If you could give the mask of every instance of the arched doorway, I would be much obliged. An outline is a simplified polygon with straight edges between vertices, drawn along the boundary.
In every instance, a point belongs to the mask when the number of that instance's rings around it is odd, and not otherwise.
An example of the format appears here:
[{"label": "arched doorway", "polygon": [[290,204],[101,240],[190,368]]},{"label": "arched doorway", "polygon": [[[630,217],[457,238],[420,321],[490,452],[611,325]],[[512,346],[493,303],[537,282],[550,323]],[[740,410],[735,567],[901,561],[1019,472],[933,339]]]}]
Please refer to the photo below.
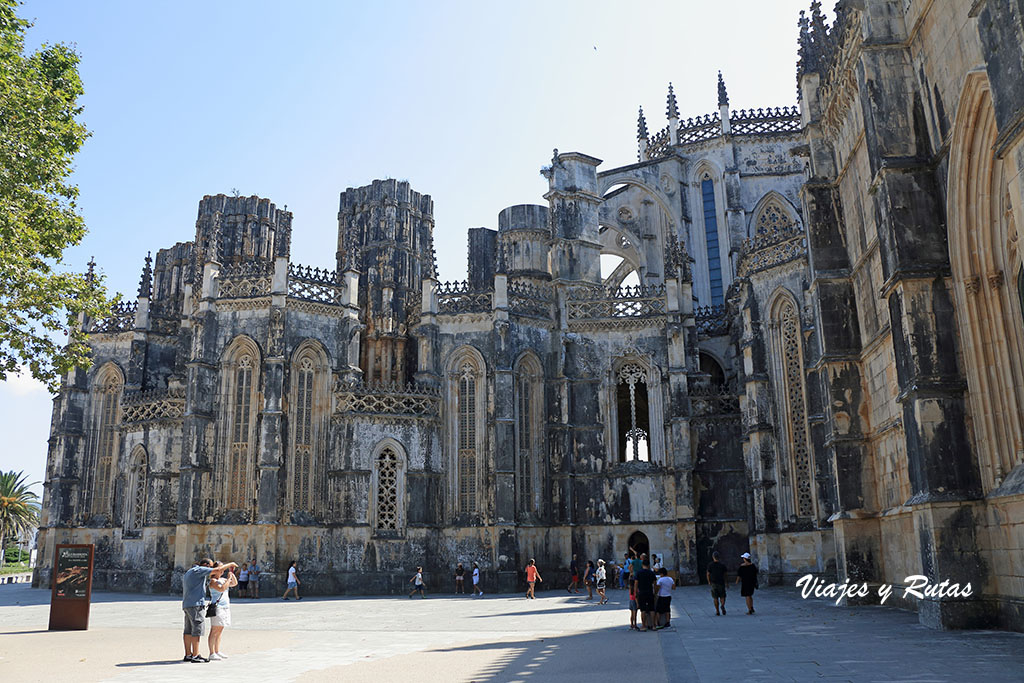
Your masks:
[{"label": "arched doorway", "polygon": [[630,537],[628,543],[628,547],[636,552],[638,556],[641,554],[645,554],[650,555],[650,551],[648,538],[642,531],[635,531]]}]

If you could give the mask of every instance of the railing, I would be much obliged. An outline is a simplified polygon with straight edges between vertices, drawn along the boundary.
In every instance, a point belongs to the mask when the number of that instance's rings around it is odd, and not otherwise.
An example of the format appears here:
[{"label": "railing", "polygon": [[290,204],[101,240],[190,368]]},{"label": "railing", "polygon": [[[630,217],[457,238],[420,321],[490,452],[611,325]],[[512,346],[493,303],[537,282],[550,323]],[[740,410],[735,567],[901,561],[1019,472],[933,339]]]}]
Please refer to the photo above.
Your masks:
[{"label": "railing", "polygon": [[440,392],[435,388],[412,384],[405,385],[370,383],[338,383],[335,388],[335,412],[340,413],[432,418],[439,416],[440,400]]},{"label": "railing", "polygon": [[578,287],[569,291],[568,304],[568,315],[571,320],[604,320],[653,318],[664,316],[666,311],[665,290],[664,285],[643,286],[639,285],[634,287],[623,287],[613,290],[609,290],[603,287]]},{"label": "railing", "polygon": [[342,301],[343,287],[336,271],[309,267],[296,264],[288,264],[288,296],[292,298],[332,305],[338,305]]},{"label": "railing", "polygon": [[509,309],[512,313],[523,316],[547,319],[551,317],[551,306],[553,298],[549,290],[524,282],[511,282],[508,286]]},{"label": "railing", "polygon": [[472,290],[467,281],[437,283],[438,311],[442,314],[452,314],[482,312],[488,312],[492,310],[492,293],[488,291]]},{"label": "railing", "polygon": [[680,124],[678,132],[679,144],[684,144],[712,139],[721,135],[721,122],[719,114],[715,113],[688,119]]},{"label": "railing", "polygon": [[223,266],[220,270],[217,277],[218,285],[218,298],[224,299],[251,298],[270,295],[272,286],[273,268],[273,263],[258,261],[249,261]]},{"label": "railing", "polygon": [[806,255],[806,238],[803,232],[796,226],[791,226],[786,229],[749,238],[745,240],[742,246],[737,271],[737,277],[746,277],[753,273],[763,271]]},{"label": "railing", "polygon": [[723,335],[728,333],[729,321],[726,315],[726,309],[725,305],[714,305],[710,306],[700,306],[695,309],[695,320],[698,334],[710,337]]},{"label": "railing", "polygon": [[712,385],[705,387],[689,387],[689,395],[691,414],[695,416],[722,415],[734,415],[740,412],[738,392],[735,388],[723,386]]},{"label": "railing", "polygon": [[110,333],[134,330],[137,307],[137,302],[117,302],[112,306],[110,316],[94,321],[90,333]]},{"label": "railing", "polygon": [[742,110],[730,113],[730,126],[732,135],[761,135],[777,133],[792,133],[801,131],[801,122],[799,108],[794,106],[790,107]]},{"label": "railing", "polygon": [[648,158],[656,158],[665,156],[669,153],[671,145],[671,136],[669,128],[667,126],[649,138],[647,154]]},{"label": "railing", "polygon": [[121,400],[122,417],[121,421],[122,425],[157,420],[173,420],[182,418],[184,414],[185,400],[185,392],[183,388],[153,390],[144,392],[126,393]]}]

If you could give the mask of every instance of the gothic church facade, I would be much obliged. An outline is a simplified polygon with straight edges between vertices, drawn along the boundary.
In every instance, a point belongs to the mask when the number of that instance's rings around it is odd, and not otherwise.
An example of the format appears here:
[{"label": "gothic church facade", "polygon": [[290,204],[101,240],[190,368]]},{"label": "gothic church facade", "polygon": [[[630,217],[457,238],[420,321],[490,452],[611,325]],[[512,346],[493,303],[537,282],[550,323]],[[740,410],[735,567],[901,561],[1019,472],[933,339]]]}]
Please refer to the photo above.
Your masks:
[{"label": "gothic church facade", "polygon": [[291,214],[258,197],[206,196],[200,202],[194,237],[147,257],[137,298],[103,320],[80,320],[89,332],[94,365],[67,375],[52,415],[37,584],[48,585],[54,543],[96,543],[98,587],[167,592],[199,555],[258,559],[275,585],[292,558],[306,563],[303,587],[317,593],[398,591],[416,564],[443,582],[456,562],[478,562],[493,588],[513,591],[528,557],[555,568],[572,556],[619,558],[629,545],[660,554],[683,582],[699,582],[713,549],[733,565],[742,551],[754,552],[766,581],[790,582],[804,573],[897,586],[913,573],[974,586],[971,599],[904,600],[928,626],[1024,628],[1024,277],[1017,228],[1024,220],[1024,6],[1016,0],[843,0],[829,26],[816,1],[799,22],[798,107],[733,111],[720,76],[717,112],[683,120],[670,85],[665,128],[652,134],[641,111],[638,163],[604,170],[596,157],[558,151],[546,168],[546,205],[515,205],[500,212],[496,229],[470,229],[467,281],[441,283],[434,268],[432,200],[401,182],[385,180],[341,192],[335,263],[323,270],[290,263]]}]

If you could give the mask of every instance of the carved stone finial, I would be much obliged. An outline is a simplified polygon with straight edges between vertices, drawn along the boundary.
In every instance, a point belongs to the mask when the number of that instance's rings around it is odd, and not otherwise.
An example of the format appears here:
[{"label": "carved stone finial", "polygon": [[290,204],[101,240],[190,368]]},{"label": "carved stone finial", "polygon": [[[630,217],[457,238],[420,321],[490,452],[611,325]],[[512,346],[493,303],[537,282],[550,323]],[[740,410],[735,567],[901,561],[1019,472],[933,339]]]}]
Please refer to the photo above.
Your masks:
[{"label": "carved stone finial", "polygon": [[678,119],[679,115],[676,97],[673,88],[671,81],[668,85],[667,106],[667,117],[670,119]]},{"label": "carved stone finial", "polygon": [[94,258],[95,257],[91,257],[87,265],[86,281],[91,284],[91,283],[95,282],[95,268],[96,264]]},{"label": "carved stone finial", "polygon": [[637,135],[637,140],[647,140],[649,136],[646,120],[641,106],[639,109]]},{"label": "carved stone finial", "polygon": [[718,106],[729,106],[729,100],[724,79],[720,70],[718,73]]},{"label": "carved stone finial", "polygon": [[151,252],[147,252],[144,263],[144,267],[141,275],[138,292],[138,297],[150,298],[152,283],[152,261]]}]

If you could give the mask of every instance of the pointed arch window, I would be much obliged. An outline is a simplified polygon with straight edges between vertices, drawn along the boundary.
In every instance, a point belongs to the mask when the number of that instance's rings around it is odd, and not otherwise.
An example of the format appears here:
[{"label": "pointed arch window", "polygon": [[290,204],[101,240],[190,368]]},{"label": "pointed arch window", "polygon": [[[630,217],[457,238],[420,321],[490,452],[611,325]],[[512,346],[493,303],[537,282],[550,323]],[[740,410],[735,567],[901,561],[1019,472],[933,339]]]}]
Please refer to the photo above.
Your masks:
[{"label": "pointed arch window", "polygon": [[123,390],[123,381],[120,371],[108,364],[98,375],[93,390],[92,402],[94,409],[94,455],[95,469],[91,512],[96,515],[110,515],[113,495],[113,482],[115,474],[115,463],[118,445],[118,426],[120,418],[120,400]]},{"label": "pointed arch window", "polygon": [[714,183],[709,173],[705,171],[701,176],[700,181],[701,199],[703,216],[711,305],[724,305],[723,267],[720,246]]},{"label": "pointed arch window", "polygon": [[815,499],[813,483],[813,470],[810,452],[806,418],[806,406],[802,351],[802,339],[800,319],[795,303],[788,297],[783,297],[776,306],[772,324],[776,361],[776,374],[779,379],[778,397],[780,421],[784,423],[783,438],[787,457],[796,516],[803,519],[815,518]]},{"label": "pointed arch window", "polygon": [[775,199],[769,199],[757,215],[754,230],[755,236],[768,235],[788,231],[793,228],[794,223],[788,211]]},{"label": "pointed arch window", "polygon": [[650,461],[650,419],[648,402],[647,370],[637,363],[630,362],[623,365],[617,373],[616,395],[618,412],[619,458],[620,462],[633,461]]},{"label": "pointed arch window", "polygon": [[476,371],[472,364],[466,362],[459,368],[458,389],[458,457],[458,509],[460,514],[468,514],[476,511],[477,450],[476,399],[477,388]]},{"label": "pointed arch window", "polygon": [[543,461],[540,455],[543,437],[541,421],[543,383],[541,367],[536,358],[528,355],[520,360],[514,373],[514,382],[516,421],[515,441],[516,451],[516,491],[517,507],[521,517],[528,517],[540,513],[544,481]]},{"label": "pointed arch window", "polygon": [[326,357],[315,345],[306,344],[299,349],[293,362],[291,382],[290,446],[291,460],[289,468],[289,499],[293,510],[316,514],[322,511],[322,497],[317,482],[323,480],[324,456],[321,436],[324,432],[324,422],[326,418],[327,392],[329,370]]},{"label": "pointed arch window", "polygon": [[229,510],[251,511],[255,494],[255,471],[254,464],[259,373],[259,357],[252,342],[243,342],[236,345],[229,353],[228,360],[222,367],[223,382],[225,389],[225,415],[226,453],[223,484],[225,508]]},{"label": "pointed arch window", "polygon": [[140,446],[133,453],[129,467],[127,480],[128,484],[125,501],[124,533],[128,536],[135,536],[139,534],[146,521],[146,508],[148,492],[148,467],[145,449]]},{"label": "pointed arch window", "polygon": [[403,449],[390,438],[377,447],[373,462],[371,509],[371,518],[375,534],[379,536],[400,536],[404,533],[405,523],[405,457]]}]

